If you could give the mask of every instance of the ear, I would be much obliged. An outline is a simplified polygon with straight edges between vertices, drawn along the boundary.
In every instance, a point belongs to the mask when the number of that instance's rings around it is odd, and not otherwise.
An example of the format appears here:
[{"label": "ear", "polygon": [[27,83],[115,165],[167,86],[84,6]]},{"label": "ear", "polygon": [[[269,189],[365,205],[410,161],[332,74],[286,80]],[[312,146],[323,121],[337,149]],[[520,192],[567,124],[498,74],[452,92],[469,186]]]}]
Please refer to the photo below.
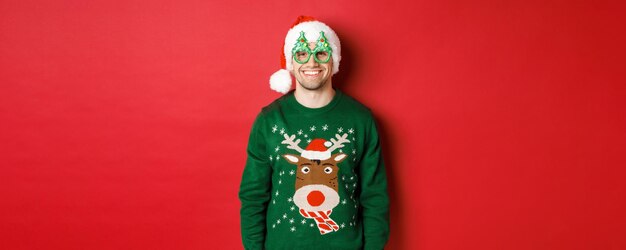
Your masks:
[{"label": "ear", "polygon": [[347,156],[347,155],[343,153],[338,153],[340,154],[336,154],[331,157],[332,159],[336,161],[336,163],[339,163],[343,161]]},{"label": "ear", "polygon": [[283,155],[283,157],[289,162],[293,164],[297,164],[300,160],[300,157],[295,155],[287,154]]}]

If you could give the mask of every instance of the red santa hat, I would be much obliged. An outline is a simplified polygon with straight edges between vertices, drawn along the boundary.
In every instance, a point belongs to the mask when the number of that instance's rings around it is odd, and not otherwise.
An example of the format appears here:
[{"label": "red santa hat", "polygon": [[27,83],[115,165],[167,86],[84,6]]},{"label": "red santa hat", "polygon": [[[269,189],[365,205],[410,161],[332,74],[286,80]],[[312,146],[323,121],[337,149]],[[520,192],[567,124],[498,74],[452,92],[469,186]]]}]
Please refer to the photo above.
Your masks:
[{"label": "red santa hat", "polygon": [[333,65],[332,74],[336,74],[339,69],[339,65],[341,58],[341,45],[338,37],[334,31],[327,25],[308,16],[299,16],[286,35],[281,56],[281,69],[270,76],[270,88],[281,93],[286,93],[291,89],[292,81],[290,72],[293,68],[292,61],[292,50],[299,36],[301,31],[304,31],[306,39],[309,41],[316,41],[320,35],[320,31],[323,31],[332,50],[332,55]]},{"label": "red santa hat", "polygon": [[328,149],[328,147],[332,146],[332,142],[331,142],[324,139],[317,138],[319,139],[313,139],[306,148],[302,151],[301,156],[310,160],[326,160],[330,158],[331,157],[331,153]]}]

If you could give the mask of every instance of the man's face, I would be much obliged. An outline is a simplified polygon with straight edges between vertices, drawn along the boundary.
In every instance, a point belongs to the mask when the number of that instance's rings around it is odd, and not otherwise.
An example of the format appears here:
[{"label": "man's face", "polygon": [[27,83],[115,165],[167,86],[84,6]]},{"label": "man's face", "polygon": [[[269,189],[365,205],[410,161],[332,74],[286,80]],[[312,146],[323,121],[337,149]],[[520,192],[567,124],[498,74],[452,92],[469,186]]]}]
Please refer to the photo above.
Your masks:
[{"label": "man's face", "polygon": [[[308,90],[316,90],[322,88],[326,84],[330,84],[332,75],[333,62],[332,58],[326,63],[319,63],[312,57],[316,55],[312,55],[309,59],[307,63],[301,64],[294,60],[292,55],[293,74],[300,85],[304,88]],[[309,47],[312,51],[315,46],[314,42],[309,43]]]}]

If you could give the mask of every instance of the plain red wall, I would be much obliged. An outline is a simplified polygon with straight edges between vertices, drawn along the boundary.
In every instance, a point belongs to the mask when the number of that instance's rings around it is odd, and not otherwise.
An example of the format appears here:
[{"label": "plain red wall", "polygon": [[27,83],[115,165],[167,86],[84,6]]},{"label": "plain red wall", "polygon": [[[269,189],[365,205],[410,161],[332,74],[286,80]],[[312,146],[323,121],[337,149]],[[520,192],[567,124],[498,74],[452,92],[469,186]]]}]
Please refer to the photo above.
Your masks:
[{"label": "plain red wall", "polygon": [[390,249],[626,249],[626,114],[624,5],[618,2],[588,1],[290,1],[9,1],[0,1],[0,249],[240,249],[238,188],[249,130],[257,111],[281,95],[268,89],[268,78],[279,66],[279,52],[286,31],[298,14],[310,14],[333,26],[342,39],[344,60],[333,83],[373,109],[380,123],[392,200]]}]

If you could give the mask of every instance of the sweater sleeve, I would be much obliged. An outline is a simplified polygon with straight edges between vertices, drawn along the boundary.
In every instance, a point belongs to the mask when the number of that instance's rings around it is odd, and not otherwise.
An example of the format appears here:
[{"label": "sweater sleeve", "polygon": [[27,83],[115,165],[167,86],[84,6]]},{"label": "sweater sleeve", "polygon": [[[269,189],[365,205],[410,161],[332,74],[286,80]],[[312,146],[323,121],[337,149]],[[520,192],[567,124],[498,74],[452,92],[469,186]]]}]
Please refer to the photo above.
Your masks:
[{"label": "sweater sleeve", "polygon": [[386,175],[383,158],[381,150],[377,128],[375,122],[372,118],[368,129],[364,152],[360,166],[361,187],[360,200],[362,207],[362,215],[364,235],[364,250],[374,249],[378,250],[383,249],[388,240],[389,232],[389,200],[387,190],[387,184]]},{"label": "sweater sleeve", "polygon": [[268,160],[265,156],[266,146],[262,133],[264,125],[262,112],[256,118],[250,133],[247,149],[247,158],[240,185],[239,196],[241,203],[240,218],[242,239],[244,248],[248,250],[257,249],[264,249],[265,236],[266,230],[266,213],[268,202],[271,196],[271,167]]}]

